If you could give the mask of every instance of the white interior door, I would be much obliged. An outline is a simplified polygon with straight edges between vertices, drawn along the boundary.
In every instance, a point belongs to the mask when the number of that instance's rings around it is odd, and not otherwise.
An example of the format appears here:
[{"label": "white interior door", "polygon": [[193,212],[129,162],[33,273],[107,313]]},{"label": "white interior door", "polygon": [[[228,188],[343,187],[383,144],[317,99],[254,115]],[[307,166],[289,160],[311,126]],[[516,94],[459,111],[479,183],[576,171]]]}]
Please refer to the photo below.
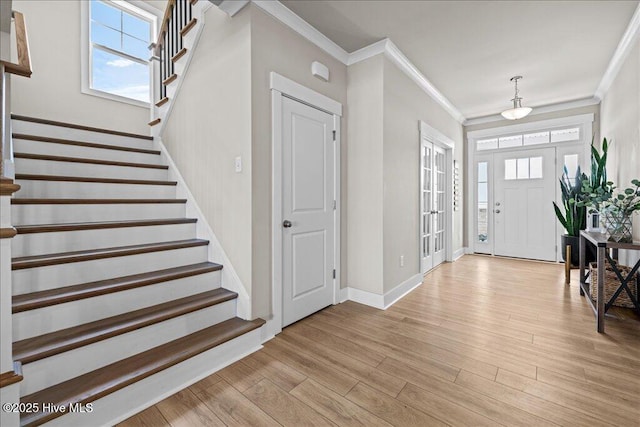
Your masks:
[{"label": "white interior door", "polygon": [[334,189],[334,119],[332,115],[283,96],[282,105],[283,195],[282,199],[283,207],[283,327],[311,314],[333,303],[334,261],[335,196]]},{"label": "white interior door", "polygon": [[422,200],[421,207],[421,270],[423,274],[443,262],[445,258],[445,246],[446,238],[445,234],[446,216],[446,159],[445,150],[429,142],[423,140],[421,147],[421,196]]},{"label": "white interior door", "polygon": [[556,220],[551,206],[555,198],[556,175],[555,170],[555,148],[551,147],[494,154],[494,194],[492,207],[494,222],[494,255],[508,256],[552,261],[556,260],[555,246],[556,242],[555,231]]}]

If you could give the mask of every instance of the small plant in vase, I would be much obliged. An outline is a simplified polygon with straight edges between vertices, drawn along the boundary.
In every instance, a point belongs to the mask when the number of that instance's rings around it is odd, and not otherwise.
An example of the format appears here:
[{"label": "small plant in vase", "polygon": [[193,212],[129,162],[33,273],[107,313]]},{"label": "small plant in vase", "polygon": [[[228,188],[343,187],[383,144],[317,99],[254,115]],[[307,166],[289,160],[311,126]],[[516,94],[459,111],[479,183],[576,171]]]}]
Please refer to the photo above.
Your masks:
[{"label": "small plant in vase", "polygon": [[610,235],[609,240],[628,243],[632,243],[632,213],[640,211],[640,180],[634,178],[631,182],[633,186],[625,189],[613,195],[602,203],[602,207],[601,211],[604,216],[604,222],[607,233]]}]

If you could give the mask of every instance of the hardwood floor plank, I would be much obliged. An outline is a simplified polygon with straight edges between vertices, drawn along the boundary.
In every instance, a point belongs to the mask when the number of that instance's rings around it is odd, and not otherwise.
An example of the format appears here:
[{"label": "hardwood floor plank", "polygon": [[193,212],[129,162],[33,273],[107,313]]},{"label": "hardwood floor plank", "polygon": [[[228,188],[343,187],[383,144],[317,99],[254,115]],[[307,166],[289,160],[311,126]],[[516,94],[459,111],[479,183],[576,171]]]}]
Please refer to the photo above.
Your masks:
[{"label": "hardwood floor plank", "polygon": [[330,366],[311,358],[306,357],[292,350],[280,340],[273,340],[264,344],[263,351],[304,374],[343,396],[358,382],[358,380],[337,370]]},{"label": "hardwood floor plank", "polygon": [[630,411],[636,413],[640,420],[640,406],[638,403],[638,396],[626,393],[622,391],[604,386],[596,383],[583,382],[577,381],[570,377],[540,368],[539,367],[537,377],[538,381],[561,388],[570,392],[580,394],[618,407],[624,411]]},{"label": "hardwood floor plank", "polygon": [[264,377],[267,378],[277,386],[288,392],[307,379],[307,376],[286,364],[279,361],[269,355],[263,351],[259,351],[242,360],[242,362]]},{"label": "hardwood floor plank", "polygon": [[373,426],[381,426],[390,427],[391,425],[380,418],[363,409],[354,403],[312,380],[308,379],[293,389],[290,393],[306,404],[338,425],[347,427],[356,426],[366,427]]},{"label": "hardwood floor plank", "polygon": [[137,414],[118,424],[117,427],[161,427],[170,426],[169,422],[163,416],[156,406],[152,406]]},{"label": "hardwood floor plank", "polygon": [[248,366],[241,361],[238,361],[217,372],[218,375],[238,390],[242,392],[261,381],[264,377]]},{"label": "hardwood floor plank", "polygon": [[315,328],[309,325],[308,322],[302,321],[288,327],[288,330],[294,331],[301,334],[310,340],[328,347],[333,348],[353,358],[369,365],[375,367],[386,357],[382,354],[371,350],[363,352],[362,347],[352,342],[335,336],[331,334]]},{"label": "hardwood floor plank", "polygon": [[273,419],[226,381],[222,380],[208,387],[199,397],[209,409],[228,426],[233,427],[256,426],[275,427],[281,425]]},{"label": "hardwood floor plank", "polygon": [[325,418],[313,409],[302,402],[290,394],[285,392],[276,386],[267,379],[265,379],[244,392],[243,394],[278,422],[284,426],[290,426],[294,427],[305,426],[335,426],[335,424]]},{"label": "hardwood floor plank", "polygon": [[182,390],[155,405],[172,427],[221,426],[226,426],[195,394],[188,389]]},{"label": "hardwood floor plank", "polygon": [[328,364],[345,373],[395,398],[406,384],[406,382],[353,359],[335,350],[317,344],[293,332],[286,330],[279,336],[283,341],[293,349],[305,354],[306,356]]},{"label": "hardwood floor plank", "polygon": [[497,372],[497,366],[471,359],[435,346],[422,346],[418,348],[412,345],[408,347],[397,346],[387,342],[383,339],[377,340],[361,333],[361,329],[346,322],[336,321],[329,316],[323,316],[324,312],[319,314],[308,320],[308,324],[358,344],[369,350],[373,349],[389,356],[405,360],[429,370],[434,375],[453,381],[459,370],[463,368],[482,376],[493,380]]},{"label": "hardwood floor plank", "polygon": [[442,421],[451,426],[457,426],[464,427],[472,425],[475,426],[494,426],[499,424],[475,412],[469,410],[461,406],[435,394],[427,391],[409,383],[398,396],[398,400],[403,402],[428,414]]},{"label": "hardwood floor plank", "polygon": [[559,425],[568,427],[583,426],[610,426],[614,424],[604,422],[563,406],[537,397],[499,383],[487,380],[462,370],[456,380],[457,384],[485,394],[496,399],[541,417]]},{"label": "hardwood floor plank", "polygon": [[630,425],[639,419],[634,414],[625,413],[617,408],[603,402],[586,397],[576,393],[572,393],[556,387],[500,369],[496,378],[496,382],[500,383],[540,398],[546,400],[600,419],[605,422],[613,423],[615,425]]},{"label": "hardwood floor plank", "polygon": [[421,371],[405,363],[388,357],[379,367],[381,370],[405,379],[413,384],[445,398],[470,410],[480,414],[500,424],[507,426],[529,427],[534,426],[555,426],[555,424],[510,405],[454,383],[439,379]]},{"label": "hardwood floor plank", "polygon": [[198,395],[205,391],[209,387],[214,385],[223,379],[217,374],[215,373],[191,385],[189,388],[194,394]]},{"label": "hardwood floor plank", "polygon": [[394,425],[399,426],[411,427],[438,426],[446,426],[446,424],[429,415],[372,388],[359,382],[346,396],[346,398],[357,404],[375,415]]}]

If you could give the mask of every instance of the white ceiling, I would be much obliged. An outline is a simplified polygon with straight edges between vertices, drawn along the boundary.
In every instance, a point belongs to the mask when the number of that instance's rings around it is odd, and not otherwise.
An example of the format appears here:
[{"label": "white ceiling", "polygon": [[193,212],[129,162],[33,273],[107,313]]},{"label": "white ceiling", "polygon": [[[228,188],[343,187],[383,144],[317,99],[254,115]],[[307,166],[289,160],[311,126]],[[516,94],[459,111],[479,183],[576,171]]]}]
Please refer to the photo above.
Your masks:
[{"label": "white ceiling", "polygon": [[280,0],[283,4],[347,51],[351,52],[388,37],[467,119],[496,114],[509,107],[514,85],[508,80],[515,75],[524,75],[519,84],[524,105],[534,107],[588,98],[594,95],[613,54],[638,5],[639,1],[467,1],[339,0]]}]

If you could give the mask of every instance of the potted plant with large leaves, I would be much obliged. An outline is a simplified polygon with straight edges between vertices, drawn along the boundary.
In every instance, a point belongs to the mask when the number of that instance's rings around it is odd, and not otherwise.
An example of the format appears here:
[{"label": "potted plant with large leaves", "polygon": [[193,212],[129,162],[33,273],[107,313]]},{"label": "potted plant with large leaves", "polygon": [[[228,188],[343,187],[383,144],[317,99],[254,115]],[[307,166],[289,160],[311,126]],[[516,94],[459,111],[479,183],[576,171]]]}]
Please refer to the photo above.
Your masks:
[{"label": "potted plant with large leaves", "polygon": [[[579,261],[579,233],[586,228],[586,219],[587,209],[585,205],[581,204],[583,193],[582,191],[583,183],[588,181],[589,178],[578,167],[574,178],[569,178],[567,167],[564,167],[563,176],[559,179],[561,191],[562,209],[553,201],[554,208],[557,218],[565,229],[566,233],[561,236],[561,243],[563,250],[567,245],[571,245],[571,264],[578,265]],[[564,261],[567,262],[564,249],[562,255]]]},{"label": "potted plant with large leaves", "polygon": [[591,145],[591,159],[590,163],[591,169],[591,175],[582,185],[582,195],[579,205],[587,207],[589,229],[595,229],[599,228],[600,218],[600,211],[601,205],[612,197],[613,188],[613,182],[607,180],[607,172],[606,165],[610,144],[605,137],[603,139],[600,153],[595,146],[593,139]]}]

